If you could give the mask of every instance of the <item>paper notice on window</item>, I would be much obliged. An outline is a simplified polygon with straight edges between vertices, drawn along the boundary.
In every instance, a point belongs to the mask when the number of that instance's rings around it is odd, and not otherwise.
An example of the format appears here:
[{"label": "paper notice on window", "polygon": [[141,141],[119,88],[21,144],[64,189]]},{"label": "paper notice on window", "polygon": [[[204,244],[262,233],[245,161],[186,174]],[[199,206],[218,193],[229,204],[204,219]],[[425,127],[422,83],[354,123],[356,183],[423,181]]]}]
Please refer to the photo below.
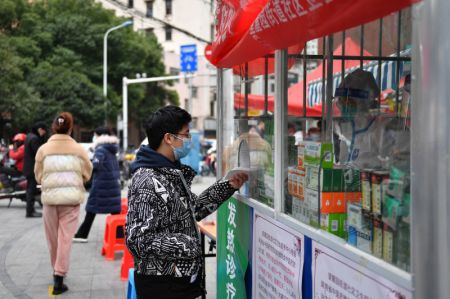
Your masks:
[{"label": "paper notice on window", "polygon": [[302,276],[304,256],[304,236],[275,221],[255,212],[253,231],[253,294],[252,298],[286,298],[301,299]]},{"label": "paper notice on window", "polygon": [[313,258],[312,263],[313,285],[313,298],[316,299],[328,298],[371,299],[385,298],[392,299],[412,299],[412,293],[377,274],[318,243],[313,241],[312,246],[312,250]]}]

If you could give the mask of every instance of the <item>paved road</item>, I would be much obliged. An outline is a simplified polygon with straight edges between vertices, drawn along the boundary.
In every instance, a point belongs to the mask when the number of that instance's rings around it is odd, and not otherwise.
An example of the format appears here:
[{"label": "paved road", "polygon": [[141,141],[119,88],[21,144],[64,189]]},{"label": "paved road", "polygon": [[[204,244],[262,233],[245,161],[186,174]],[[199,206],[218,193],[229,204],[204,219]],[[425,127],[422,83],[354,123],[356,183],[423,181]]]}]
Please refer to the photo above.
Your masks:
[{"label": "paved road", "polygon": [[[7,208],[8,200],[0,200],[0,298],[53,298],[49,293],[49,288],[52,284],[52,272],[41,218],[25,218],[25,204],[17,200],[13,201],[11,208]],[[70,269],[65,281],[70,288],[69,292],[58,297],[65,298],[109,298],[126,298],[126,292],[127,282],[120,281],[120,273],[121,253],[117,253],[114,262],[106,261],[100,254],[106,215],[97,215],[89,237],[89,242],[85,244],[73,244]],[[208,258],[207,263],[207,282],[208,298],[216,298],[216,258]],[[196,182],[193,186],[193,191],[198,194],[215,181],[211,176]]]}]

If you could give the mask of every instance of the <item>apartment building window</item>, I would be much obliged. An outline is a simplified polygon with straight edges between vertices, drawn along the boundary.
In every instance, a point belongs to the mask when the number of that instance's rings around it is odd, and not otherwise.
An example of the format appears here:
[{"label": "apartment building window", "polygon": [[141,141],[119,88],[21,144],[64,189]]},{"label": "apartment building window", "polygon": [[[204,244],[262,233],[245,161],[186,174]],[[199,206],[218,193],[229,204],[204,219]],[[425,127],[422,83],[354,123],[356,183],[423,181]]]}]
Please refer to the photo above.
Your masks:
[{"label": "apartment building window", "polygon": [[197,98],[198,96],[198,87],[194,86],[192,86],[192,96],[193,98]]},{"label": "apartment building window", "polygon": [[172,15],[172,0],[165,0],[166,8],[166,15]]},{"label": "apartment building window", "polygon": [[154,28],[150,27],[144,29],[145,31],[146,36],[152,36],[150,35],[154,34]]},{"label": "apartment building window", "polygon": [[210,29],[210,41],[213,41],[214,39],[214,31],[215,27],[214,24],[211,24]]},{"label": "apartment building window", "polygon": [[[169,74],[172,76],[176,76],[180,75],[180,69],[178,68],[170,67],[169,70]],[[178,79],[177,82],[180,82],[180,79]]]},{"label": "apartment building window", "polygon": [[172,28],[170,26],[166,26],[165,29],[165,40],[167,41],[171,41],[172,39]]},{"label": "apartment building window", "polygon": [[134,0],[128,0],[128,8],[133,8],[134,6]]},{"label": "apartment building window", "polygon": [[214,93],[214,98],[210,103],[210,116],[213,117],[214,117],[215,113],[215,105],[216,101],[215,100],[215,95]]},{"label": "apartment building window", "polygon": [[146,17],[150,17],[149,18],[153,17],[153,7],[154,1],[152,0],[148,0],[150,1],[146,1]]}]

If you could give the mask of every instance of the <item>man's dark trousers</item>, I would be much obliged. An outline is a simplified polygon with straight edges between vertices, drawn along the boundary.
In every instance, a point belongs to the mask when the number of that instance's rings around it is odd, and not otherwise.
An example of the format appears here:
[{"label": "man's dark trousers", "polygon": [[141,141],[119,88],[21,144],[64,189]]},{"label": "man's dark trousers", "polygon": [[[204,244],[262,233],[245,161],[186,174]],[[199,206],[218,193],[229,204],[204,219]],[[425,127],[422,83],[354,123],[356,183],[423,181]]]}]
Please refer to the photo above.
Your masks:
[{"label": "man's dark trousers", "polygon": [[32,215],[35,211],[35,207],[34,209],[35,203],[35,197],[37,189],[37,183],[35,178],[34,175],[32,176],[27,176],[27,183],[26,198],[27,202],[26,211],[26,215]]}]

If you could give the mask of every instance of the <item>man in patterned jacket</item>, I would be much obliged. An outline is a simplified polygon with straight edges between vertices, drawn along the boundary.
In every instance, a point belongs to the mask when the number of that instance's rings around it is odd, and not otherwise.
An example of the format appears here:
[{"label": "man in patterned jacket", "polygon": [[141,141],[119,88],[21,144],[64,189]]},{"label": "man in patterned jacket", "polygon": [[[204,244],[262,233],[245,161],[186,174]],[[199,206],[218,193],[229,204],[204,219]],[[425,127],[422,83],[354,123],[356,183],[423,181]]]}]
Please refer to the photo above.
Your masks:
[{"label": "man in patterned jacket", "polygon": [[220,180],[214,184],[198,196],[192,193],[190,189],[195,173],[192,168],[181,164],[179,160],[190,152],[191,138],[189,132],[190,114],[181,108],[173,106],[166,106],[151,114],[145,125],[149,144],[140,148],[135,162],[131,165],[132,179],[128,194],[129,204],[126,226],[126,243],[135,260],[135,285],[138,299],[149,298],[195,298],[202,295],[201,280],[202,259],[199,234],[196,222],[212,213],[236,191],[248,178],[246,174],[238,173],[228,180]]}]

